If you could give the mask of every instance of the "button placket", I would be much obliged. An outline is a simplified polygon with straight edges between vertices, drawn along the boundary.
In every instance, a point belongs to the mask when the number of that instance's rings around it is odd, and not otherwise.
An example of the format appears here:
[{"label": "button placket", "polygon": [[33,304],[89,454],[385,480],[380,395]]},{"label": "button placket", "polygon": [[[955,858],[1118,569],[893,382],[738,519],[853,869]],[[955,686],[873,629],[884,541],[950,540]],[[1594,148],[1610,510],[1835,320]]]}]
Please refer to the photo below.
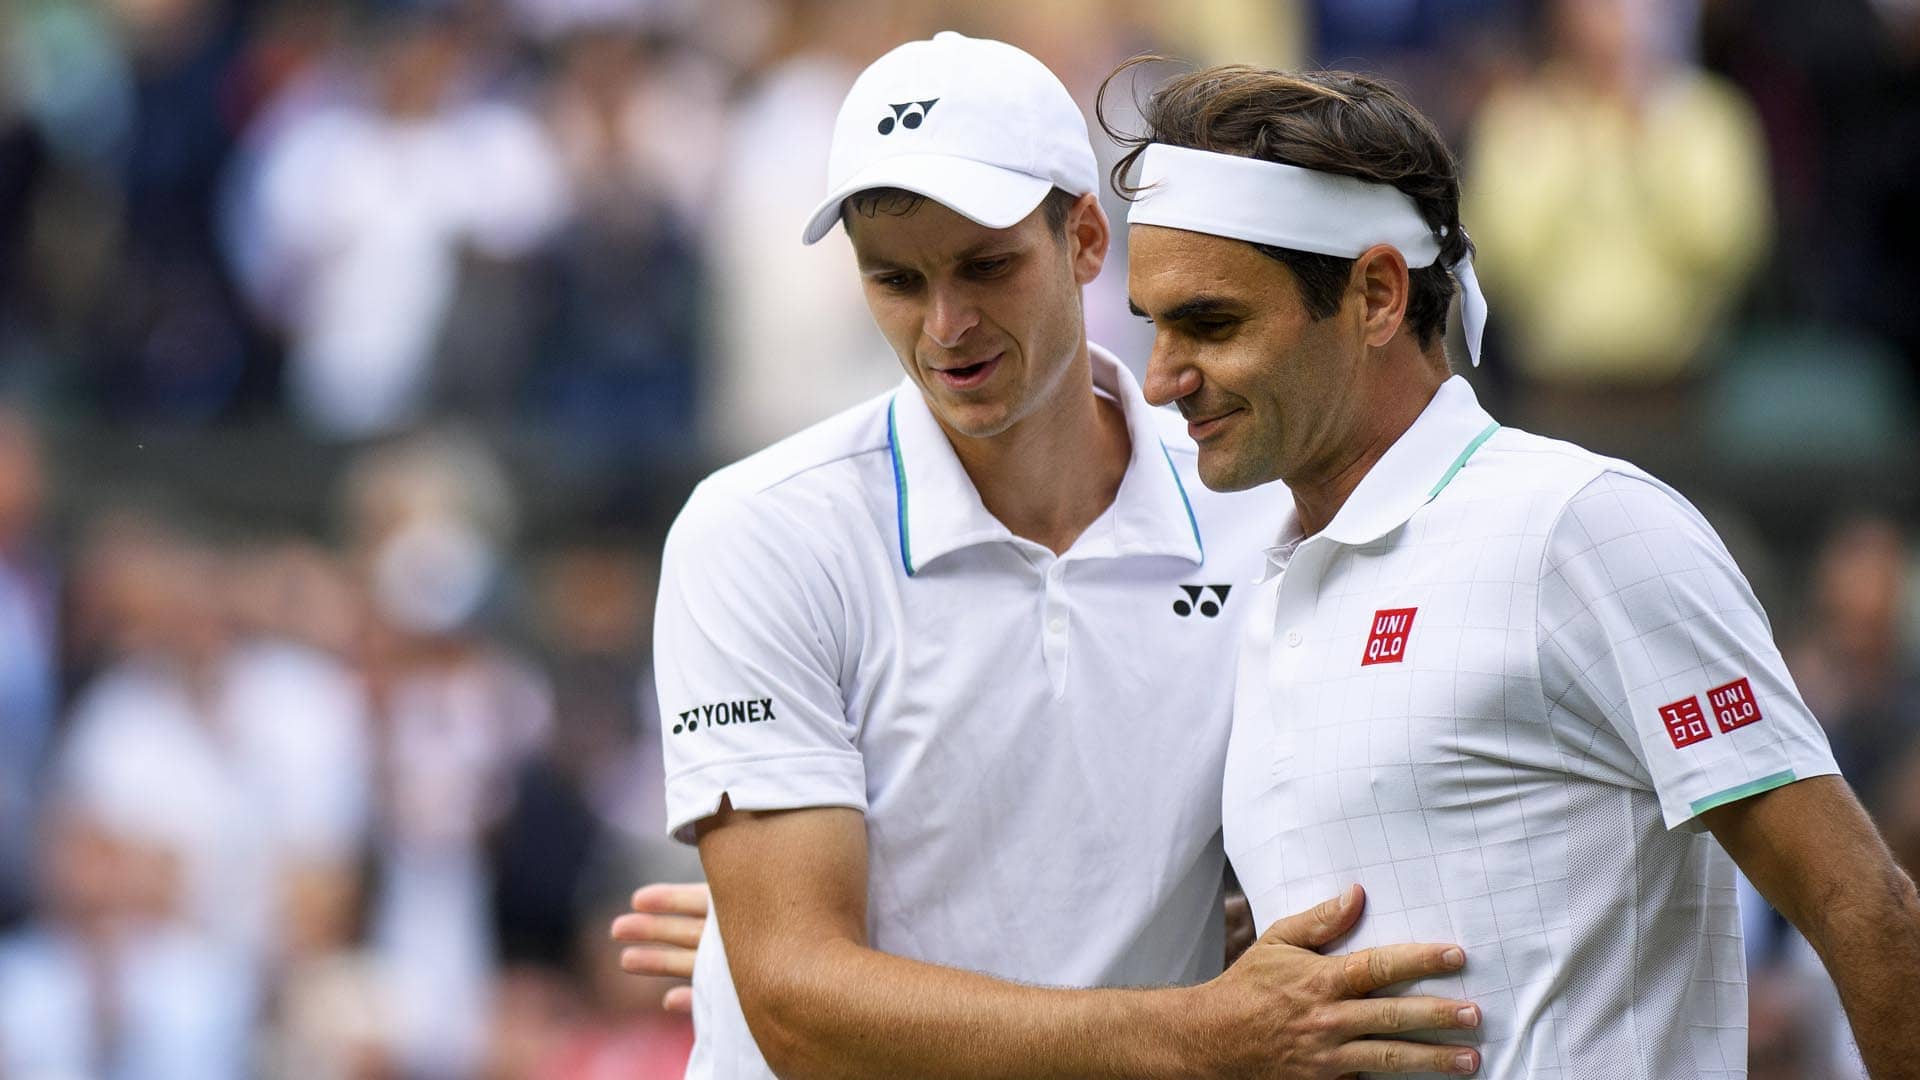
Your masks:
[{"label": "button placket", "polygon": [[1044,657],[1054,695],[1059,697],[1066,689],[1067,662],[1071,623],[1070,613],[1064,585],[1065,561],[1055,558],[1044,572],[1043,626],[1042,639]]}]

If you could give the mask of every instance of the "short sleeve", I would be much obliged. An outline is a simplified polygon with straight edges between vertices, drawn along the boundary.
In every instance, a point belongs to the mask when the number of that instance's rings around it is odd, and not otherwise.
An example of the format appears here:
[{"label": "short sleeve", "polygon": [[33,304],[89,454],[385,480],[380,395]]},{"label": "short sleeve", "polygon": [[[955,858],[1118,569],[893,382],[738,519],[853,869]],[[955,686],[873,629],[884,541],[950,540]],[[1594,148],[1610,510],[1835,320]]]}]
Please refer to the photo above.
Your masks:
[{"label": "short sleeve", "polygon": [[669,831],[677,840],[692,843],[694,823],[718,811],[723,794],[737,810],[772,810],[827,806],[866,809],[865,773],[840,692],[839,591],[798,539],[803,533],[752,500],[703,488],[696,491],[669,534],[663,558],[654,634],[655,676],[660,706]]},{"label": "short sleeve", "polygon": [[1838,772],[1823,732],[1794,684],[1772,639],[1771,627],[1749,585],[1712,529],[1690,504],[1650,478],[1609,471],[1589,482],[1567,503],[1551,531],[1543,557],[1538,612],[1541,676],[1552,722],[1564,730],[1614,732],[1631,754],[1630,768],[1657,793],[1669,828],[1692,824],[1706,810],[1804,778]]}]

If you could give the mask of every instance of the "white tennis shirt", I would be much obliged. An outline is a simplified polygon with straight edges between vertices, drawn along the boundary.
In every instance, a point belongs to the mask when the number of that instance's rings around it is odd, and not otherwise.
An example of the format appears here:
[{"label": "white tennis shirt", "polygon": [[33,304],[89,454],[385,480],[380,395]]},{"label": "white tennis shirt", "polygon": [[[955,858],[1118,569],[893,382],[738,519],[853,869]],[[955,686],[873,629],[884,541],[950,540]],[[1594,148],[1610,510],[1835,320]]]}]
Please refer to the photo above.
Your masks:
[{"label": "white tennis shirt", "polygon": [[[692,495],[667,539],[655,635],[671,830],[682,839],[727,796],[739,810],[845,806],[865,812],[869,848],[869,944],[888,953],[1030,983],[1081,987],[1197,983],[1219,972],[1222,948],[1220,801],[1240,607],[1289,500],[1270,491],[1230,497],[1203,488],[1179,416],[1148,406],[1127,369],[1095,348],[1095,387],[1123,407],[1133,450],[1114,503],[1061,555],[1013,535],[987,511],[917,388],[905,385],[712,475]],[[772,1077],[748,1033],[711,919],[694,975],[696,1039],[690,1078]]]},{"label": "white tennis shirt", "polygon": [[1339,950],[1406,941],[1458,942],[1470,958],[1462,974],[1409,986],[1404,992],[1466,997],[1483,1005],[1483,1078],[1666,1079],[1745,1076],[1746,983],[1730,858],[1695,821],[1704,810],[1806,777],[1837,772],[1823,735],[1787,674],[1755,596],[1711,528],[1681,496],[1631,465],[1493,423],[1462,379],[1454,378],[1379,462],[1323,531],[1305,540],[1290,516],[1247,612],[1223,809],[1227,849],[1261,926],[1360,881],[1369,896],[1361,925]]}]

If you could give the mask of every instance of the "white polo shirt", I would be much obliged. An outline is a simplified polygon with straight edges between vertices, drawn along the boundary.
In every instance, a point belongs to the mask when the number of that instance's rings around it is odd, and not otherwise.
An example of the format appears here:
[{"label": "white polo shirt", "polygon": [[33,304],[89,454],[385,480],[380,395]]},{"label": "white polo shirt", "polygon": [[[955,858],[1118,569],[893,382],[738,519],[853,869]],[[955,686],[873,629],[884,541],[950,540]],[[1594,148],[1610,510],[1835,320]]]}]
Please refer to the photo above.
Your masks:
[{"label": "white polo shirt", "polygon": [[1745,1076],[1745,981],[1731,860],[1695,820],[1704,810],[1796,780],[1837,771],[1822,734],[1785,670],[1758,602],[1713,530],[1681,496],[1631,465],[1493,423],[1462,379],[1450,380],[1321,533],[1303,540],[1289,519],[1247,616],[1224,801],[1226,847],[1261,926],[1359,880],[1369,895],[1362,923],[1341,950],[1405,941],[1458,942],[1470,957],[1464,972],[1404,990],[1473,999],[1483,1005],[1483,1078],[1628,1077],[1656,1080]]},{"label": "white polo shirt", "polygon": [[[1237,610],[1288,499],[1214,494],[1197,482],[1194,451],[1176,414],[1148,407],[1130,373],[1103,350],[1093,351],[1095,386],[1123,407],[1133,450],[1114,503],[1061,555],[1011,534],[985,507],[920,394],[910,383],[710,476],[695,492],[667,538],[655,636],[671,830],[682,839],[727,796],[741,810],[844,806],[864,811],[869,845],[869,943],[880,951],[1030,983],[1081,987],[1201,982],[1221,963],[1219,795],[1230,713]],[[771,1077],[749,1036],[711,920],[696,963],[692,1077]]]}]

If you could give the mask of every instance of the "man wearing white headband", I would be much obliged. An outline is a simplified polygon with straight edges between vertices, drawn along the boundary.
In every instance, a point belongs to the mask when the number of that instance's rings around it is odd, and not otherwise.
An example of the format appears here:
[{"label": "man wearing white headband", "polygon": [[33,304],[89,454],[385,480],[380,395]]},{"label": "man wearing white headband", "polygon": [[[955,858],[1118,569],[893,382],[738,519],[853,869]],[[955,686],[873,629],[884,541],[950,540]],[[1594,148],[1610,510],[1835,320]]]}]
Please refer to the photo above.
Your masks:
[{"label": "man wearing white headband", "polygon": [[1316,1077],[1477,1067],[1474,1051],[1395,1040],[1397,1031],[1474,1027],[1479,1010],[1457,997],[1365,998],[1390,983],[1457,970],[1465,957],[1452,945],[1384,945],[1335,957],[1313,953],[1350,927],[1362,900],[1338,885],[1311,911],[1282,920],[1222,975],[1220,801],[1240,597],[1280,516],[1271,496],[1227,497],[1202,488],[1176,415],[1148,408],[1126,367],[1085,339],[1080,290],[1100,271],[1109,238],[1084,119],[1063,86],[1031,56],[1004,44],[945,34],[896,49],[864,71],[847,96],[834,134],[828,194],[804,234],[809,243],[845,224],[875,319],[907,371],[901,387],[713,475],[695,491],[667,539],[655,635],[671,827],[699,845],[714,899],[694,978],[697,1041],[689,1075],[701,1078]]},{"label": "man wearing white headband", "polygon": [[1157,328],[1144,391],[1154,403],[1177,403],[1199,448],[1198,472],[1213,489],[1263,489],[1291,506],[1270,549],[1241,652],[1223,812],[1227,850],[1260,923],[1357,878],[1369,898],[1353,944],[1419,939],[1459,941],[1470,953],[1465,969],[1411,987],[1482,1002],[1483,1077],[1744,1077],[1747,1015],[1734,864],[1803,932],[1828,964],[1873,1076],[1920,1076],[1920,901],[1841,778],[1820,729],[1786,671],[1755,597],[1714,531],[1678,493],[1631,465],[1497,424],[1449,367],[1444,339],[1447,305],[1458,279],[1469,354],[1477,361],[1487,308],[1472,274],[1454,161],[1429,124],[1394,92],[1364,77],[1222,68],[1180,76],[1158,89],[1144,111],[1146,130],[1116,176],[1138,161],[1130,223],[1130,300]]}]

